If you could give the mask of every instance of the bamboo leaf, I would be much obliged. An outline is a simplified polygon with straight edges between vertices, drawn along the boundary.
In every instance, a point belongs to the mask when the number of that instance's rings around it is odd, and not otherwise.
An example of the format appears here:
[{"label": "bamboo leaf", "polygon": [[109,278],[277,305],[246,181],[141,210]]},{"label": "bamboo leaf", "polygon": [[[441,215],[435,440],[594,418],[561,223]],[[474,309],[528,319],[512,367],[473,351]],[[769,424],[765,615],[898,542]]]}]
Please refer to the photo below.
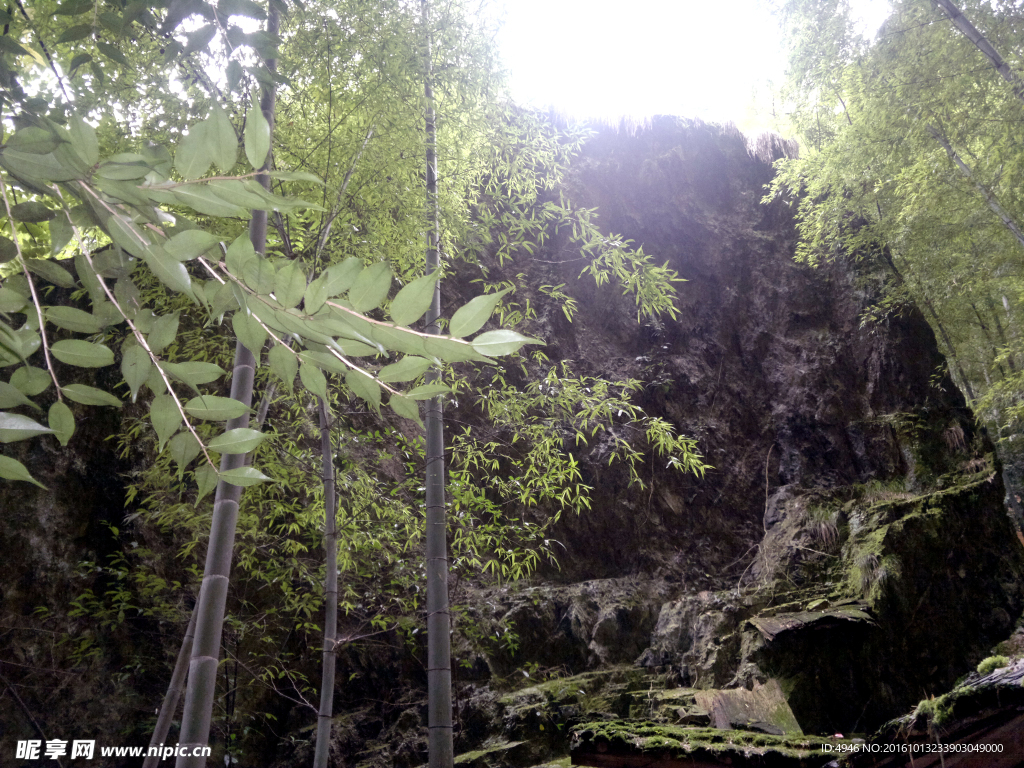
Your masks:
[{"label": "bamboo leaf", "polygon": [[159,355],[175,340],[179,325],[179,311],[158,317],[153,321],[147,339],[147,343],[154,355]]},{"label": "bamboo leaf", "polygon": [[244,146],[247,159],[253,168],[258,170],[263,167],[270,149],[271,133],[269,124],[257,104],[256,99],[253,99],[253,104],[248,111],[244,132]]},{"label": "bamboo leaf", "polygon": [[381,392],[380,385],[372,377],[361,371],[353,370],[349,370],[346,374],[346,384],[353,393],[368,404],[375,411],[379,410],[381,399]]},{"label": "bamboo leaf", "polygon": [[0,312],[7,313],[13,313],[18,312],[28,304],[28,299],[24,296],[10,288],[0,287]]},{"label": "bamboo leaf", "polygon": [[58,401],[52,404],[48,413],[48,423],[54,434],[57,438],[61,446],[66,446],[73,435],[75,430],[75,421],[74,416],[70,408],[64,402]]},{"label": "bamboo leaf", "polygon": [[440,275],[440,269],[430,275],[418,278],[401,289],[391,304],[390,313],[393,320],[397,325],[407,326],[418,321],[424,314],[430,306],[435,292],[435,287]]},{"label": "bamboo leaf", "polygon": [[72,307],[62,306],[45,308],[45,316],[48,321],[60,327],[80,333],[91,334],[99,333],[106,325],[102,320],[91,314]]},{"label": "bamboo leaf", "polygon": [[449,332],[452,337],[461,338],[475,333],[484,326],[503,296],[509,292],[512,288],[507,288],[501,291],[476,297],[454,313],[449,324]]},{"label": "bamboo leaf", "polygon": [[391,395],[388,405],[400,416],[413,421],[422,427],[424,426],[420,415],[419,409],[414,400],[405,396],[395,395]]},{"label": "bamboo leaf", "polygon": [[114,354],[106,345],[79,340],[63,340],[55,343],[51,346],[51,353],[62,362],[79,367],[94,368],[110,365],[114,362]]},{"label": "bamboo leaf", "polygon": [[501,356],[511,354],[517,351],[525,344],[545,344],[541,340],[524,336],[512,330],[503,329],[484,333],[472,340],[472,347],[482,354],[490,356]]},{"label": "bamboo leaf", "polygon": [[219,366],[213,363],[203,362],[186,362],[182,363],[163,363],[162,366],[166,373],[178,380],[183,382],[198,392],[198,385],[212,382],[221,378],[226,372]]},{"label": "bamboo leaf", "polygon": [[327,286],[327,280],[325,275],[322,275],[308,284],[304,292],[303,305],[305,313],[312,315],[319,311],[323,306],[328,297]]},{"label": "bamboo leaf", "polygon": [[158,453],[162,452],[168,439],[177,432],[183,421],[182,416],[172,396],[167,393],[155,396],[150,407],[150,417],[158,438]]},{"label": "bamboo leaf", "polygon": [[252,466],[236,468],[219,473],[220,479],[227,483],[241,487],[248,487],[263,482],[271,481],[271,479]]},{"label": "bamboo leaf", "polygon": [[[219,244],[222,238],[198,229],[181,231],[162,244],[166,251],[179,261],[187,261],[202,255]],[[244,237],[245,242],[249,242],[248,237]]]},{"label": "bamboo leaf", "polygon": [[450,393],[450,388],[445,385],[437,383],[432,383],[419,386],[410,391],[405,393],[405,397],[417,400],[424,400]]},{"label": "bamboo leaf", "polygon": [[207,463],[205,463],[195,471],[195,475],[198,487],[197,502],[215,489],[219,481],[217,470]]},{"label": "bamboo leaf", "polygon": [[275,279],[274,296],[285,309],[297,306],[302,299],[306,288],[306,276],[293,260],[287,264],[277,272]]},{"label": "bamboo leaf", "polygon": [[9,480],[19,480],[29,482],[45,490],[49,490],[46,486],[34,479],[23,464],[17,460],[10,457],[0,455],[0,477]]},{"label": "bamboo leaf", "polygon": [[328,298],[337,296],[349,289],[363,268],[362,260],[354,257],[350,257],[338,264],[333,265],[324,271],[326,289]]},{"label": "bamboo leaf", "polygon": [[381,369],[376,375],[379,380],[387,383],[411,381],[426,372],[432,365],[431,361],[421,357],[407,355],[397,362]]},{"label": "bamboo leaf", "polygon": [[29,201],[17,204],[11,207],[10,213],[13,218],[18,221],[30,223],[39,223],[50,220],[55,217],[56,211],[37,201]]},{"label": "bamboo leaf", "polygon": [[[192,180],[203,176],[209,169],[214,160],[213,153],[213,145],[209,123],[203,121],[191,126],[187,135],[179,142],[174,161],[174,167],[185,180]],[[175,190],[176,197],[179,190]]]},{"label": "bamboo leaf", "polygon": [[62,387],[61,391],[67,397],[73,401],[86,405],[121,407],[122,403],[119,399],[108,393],[94,387],[81,384],[72,384]]},{"label": "bamboo leaf", "polygon": [[314,365],[303,362],[299,368],[299,377],[304,387],[310,392],[326,400],[328,398],[326,378],[319,368]]},{"label": "bamboo leaf", "polygon": [[28,439],[43,434],[52,434],[53,430],[40,424],[29,418],[21,415],[4,412],[0,412],[0,443],[8,443]]},{"label": "bamboo leaf", "polygon": [[52,378],[47,371],[31,366],[25,366],[16,370],[11,376],[10,383],[25,395],[32,397],[40,394],[48,389],[52,382]]},{"label": "bamboo leaf", "polygon": [[0,381],[0,408],[15,408],[19,406],[28,406],[36,410],[41,410],[38,406],[27,397],[23,392],[13,385],[9,383]]},{"label": "bamboo leaf", "polygon": [[376,308],[383,302],[389,291],[392,277],[389,265],[385,262],[377,262],[362,270],[355,279],[349,291],[348,299],[353,308],[358,312],[364,313]]},{"label": "bamboo leaf", "polygon": [[151,362],[149,354],[141,347],[136,344],[127,347],[123,352],[121,368],[122,374],[130,389],[132,402],[136,402],[138,391],[147,380],[150,372]]},{"label": "bamboo leaf", "polygon": [[238,150],[238,138],[232,125],[225,111],[216,100],[213,100],[211,115],[207,118],[208,126],[207,133],[211,141],[211,153],[214,161],[218,168],[225,174],[229,173],[237,162]]},{"label": "bamboo leaf", "polygon": [[294,379],[298,371],[298,362],[294,354],[281,345],[275,345],[271,349],[268,355],[269,364],[273,373],[278,376],[288,388],[292,390]]},{"label": "bamboo leaf", "polygon": [[231,322],[237,339],[257,357],[265,344],[268,335],[266,330],[255,317],[249,315],[242,309],[233,314]]},{"label": "bamboo leaf", "polygon": [[97,135],[94,128],[78,115],[71,115],[69,119],[68,127],[71,146],[87,166],[95,166],[99,161],[99,147]]},{"label": "bamboo leaf", "polygon": [[184,264],[171,256],[160,245],[152,244],[143,252],[142,257],[155,276],[166,286],[172,290],[188,295],[194,302],[196,300],[191,287],[191,280]]},{"label": "bamboo leaf", "polygon": [[246,428],[238,428],[227,431],[210,441],[209,447],[221,453],[238,454],[244,454],[250,452],[267,438],[266,434],[254,429]]},{"label": "bamboo leaf", "polygon": [[190,431],[184,431],[177,434],[169,441],[168,446],[170,450],[170,454],[172,458],[178,466],[178,475],[179,479],[183,476],[184,472],[187,467],[199,454],[201,450],[200,443]]},{"label": "bamboo leaf", "polygon": [[184,405],[185,409],[192,417],[214,421],[223,421],[240,417],[249,411],[248,406],[235,399],[218,396],[206,395],[193,398]]}]

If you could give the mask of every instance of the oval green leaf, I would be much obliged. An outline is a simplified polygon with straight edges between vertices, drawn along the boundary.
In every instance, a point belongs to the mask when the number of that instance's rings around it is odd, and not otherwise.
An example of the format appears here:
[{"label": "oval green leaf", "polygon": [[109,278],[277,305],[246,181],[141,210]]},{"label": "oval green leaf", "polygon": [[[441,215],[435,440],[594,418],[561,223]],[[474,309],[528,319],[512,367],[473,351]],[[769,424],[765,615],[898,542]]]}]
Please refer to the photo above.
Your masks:
[{"label": "oval green leaf", "polygon": [[246,405],[235,399],[218,396],[207,395],[193,398],[185,404],[185,409],[188,413],[196,418],[214,421],[223,421],[240,417],[250,410]]},{"label": "oval green leaf", "polygon": [[94,368],[110,365],[114,362],[114,354],[106,345],[79,340],[63,340],[52,344],[50,352],[60,361],[77,367]]}]

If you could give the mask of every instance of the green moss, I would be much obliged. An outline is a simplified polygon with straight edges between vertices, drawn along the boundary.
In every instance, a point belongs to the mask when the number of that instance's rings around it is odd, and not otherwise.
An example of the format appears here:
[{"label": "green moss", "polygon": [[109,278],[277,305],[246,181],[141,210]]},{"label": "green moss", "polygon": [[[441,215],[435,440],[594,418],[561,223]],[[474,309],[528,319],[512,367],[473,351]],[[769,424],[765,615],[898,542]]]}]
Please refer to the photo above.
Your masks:
[{"label": "green moss", "polygon": [[729,753],[756,754],[760,755],[775,754],[801,759],[821,755],[823,745],[835,745],[842,740],[811,736],[776,736],[754,732],[709,728],[672,726],[647,722],[608,721],[580,725],[572,731],[575,741],[582,745],[599,741],[608,742],[609,751],[623,753],[658,751],[668,751],[675,756],[686,756],[701,750],[723,757]]},{"label": "green moss", "polygon": [[1006,656],[1000,655],[995,655],[987,658],[980,662],[977,667],[977,672],[982,675],[986,675],[995,670],[1009,665],[1009,660]]}]

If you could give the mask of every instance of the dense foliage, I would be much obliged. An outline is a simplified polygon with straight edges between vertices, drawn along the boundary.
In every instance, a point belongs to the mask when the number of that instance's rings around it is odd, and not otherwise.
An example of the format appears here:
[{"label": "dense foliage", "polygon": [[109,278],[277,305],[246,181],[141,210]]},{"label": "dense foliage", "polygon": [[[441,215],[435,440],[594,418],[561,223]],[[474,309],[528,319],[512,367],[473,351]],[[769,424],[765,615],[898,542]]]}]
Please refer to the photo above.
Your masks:
[{"label": "dense foliage", "polygon": [[[601,432],[615,437],[611,460],[625,462],[636,484],[643,455],[657,452],[683,471],[702,471],[694,443],[634,405],[637,383],[577,377],[568,364],[552,365],[540,350],[518,352],[533,336],[539,309],[551,305],[571,318],[574,303],[562,286],[530,285],[522,264],[560,227],[588,257],[585,279],[619,282],[643,315],[673,314],[674,274],[606,232],[553,190],[584,133],[562,133],[504,100],[481,21],[457,2],[442,6],[423,29],[416,2],[271,3],[281,28],[261,27],[268,10],[246,0],[147,2],[44,0],[0,14],[0,80],[4,128],[0,183],[6,218],[0,246],[0,442],[54,439],[74,450],[74,425],[91,408],[123,408],[120,450],[134,470],[127,482],[128,518],[110,531],[123,545],[108,562],[82,563],[83,592],[73,599],[62,664],[101,664],[117,640],[132,637],[121,690],[152,674],[153,650],[132,635],[142,630],[169,644],[181,634],[200,576],[196,560],[210,536],[209,493],[219,484],[247,488],[238,508],[235,568],[223,646],[229,670],[213,728],[222,751],[243,750],[252,725],[263,739],[281,698],[315,710],[306,651],[318,644],[324,566],[317,552],[325,514],[316,403],[328,404],[338,473],[341,597],[346,643],[358,643],[383,632],[415,635],[420,629],[423,447],[416,400],[444,394],[468,403],[492,429],[451,431],[450,540],[458,578],[520,579],[556,552],[549,530],[560,514],[590,507],[574,453]],[[427,203],[423,188],[423,45],[433,40],[440,176],[442,273],[423,274]],[[445,306],[447,337],[429,338],[411,327],[426,311],[436,280],[473,274],[472,284],[453,282]],[[254,355],[255,424],[249,424],[250,407],[226,395],[241,376],[235,344]],[[253,210],[271,210],[265,248],[244,233]],[[0,478],[32,483],[31,468],[4,451]],[[444,384],[419,383],[429,368],[444,366]],[[111,391],[102,375],[118,365],[124,382]],[[232,468],[217,464],[218,453],[239,457]],[[498,329],[483,330],[496,309]],[[54,628],[67,620],[52,610]]]}]

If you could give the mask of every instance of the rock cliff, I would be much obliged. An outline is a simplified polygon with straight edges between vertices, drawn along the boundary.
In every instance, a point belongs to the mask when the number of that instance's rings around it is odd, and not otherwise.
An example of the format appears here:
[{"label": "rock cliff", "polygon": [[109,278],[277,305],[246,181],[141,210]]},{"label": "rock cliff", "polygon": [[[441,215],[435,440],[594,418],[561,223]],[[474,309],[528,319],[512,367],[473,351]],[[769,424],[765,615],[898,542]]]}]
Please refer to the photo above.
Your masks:
[{"label": "rock cliff", "polygon": [[[604,130],[589,142],[568,173],[565,192],[597,213],[602,230],[635,241],[681,275],[679,317],[637,324],[635,306],[617,290],[577,279],[582,265],[565,232],[553,232],[529,264],[517,265],[532,286],[564,284],[580,308],[572,324],[557,312],[540,318],[550,360],[573,360],[577,374],[644,380],[640,405],[695,438],[711,469],[702,480],[649,461],[649,490],[639,496],[599,440],[577,450],[584,482],[594,487],[592,512],[562,519],[553,535],[564,545],[559,569],[546,569],[526,585],[473,586],[463,612],[479,630],[471,635],[456,632],[458,748],[464,765],[534,765],[568,755],[568,729],[592,721],[636,719],[684,726],[750,728],[771,734],[866,732],[931,693],[940,693],[1009,634],[1023,607],[1024,552],[1006,515],[997,459],[945,370],[930,328],[912,305],[866,322],[883,280],[869,259],[842,258],[816,269],[794,263],[796,233],[786,204],[759,202],[772,173],[771,156],[757,156],[735,130],[661,118],[632,136]],[[353,644],[341,652],[337,700],[334,754],[338,765],[417,765],[424,761],[424,710],[417,649],[393,637],[368,650]],[[13,664],[32,664],[39,640],[29,640],[32,574],[53,574],[86,556],[94,511],[4,489],[5,510],[18,505],[18,531],[5,521],[4,543],[25,555],[8,563],[0,609],[19,626]],[[279,706],[280,726],[244,764],[289,766],[308,763],[310,716]],[[40,510],[49,510],[46,526],[74,532],[69,553],[23,552]],[[7,734],[30,732],[28,713],[60,706],[32,696],[20,707],[4,696],[0,713]],[[740,688],[786,712],[741,718],[745,700],[727,693]],[[76,496],[110,506],[108,481]],[[40,576],[50,599],[60,601],[58,580]],[[495,643],[487,639],[511,633],[515,642]]]}]

